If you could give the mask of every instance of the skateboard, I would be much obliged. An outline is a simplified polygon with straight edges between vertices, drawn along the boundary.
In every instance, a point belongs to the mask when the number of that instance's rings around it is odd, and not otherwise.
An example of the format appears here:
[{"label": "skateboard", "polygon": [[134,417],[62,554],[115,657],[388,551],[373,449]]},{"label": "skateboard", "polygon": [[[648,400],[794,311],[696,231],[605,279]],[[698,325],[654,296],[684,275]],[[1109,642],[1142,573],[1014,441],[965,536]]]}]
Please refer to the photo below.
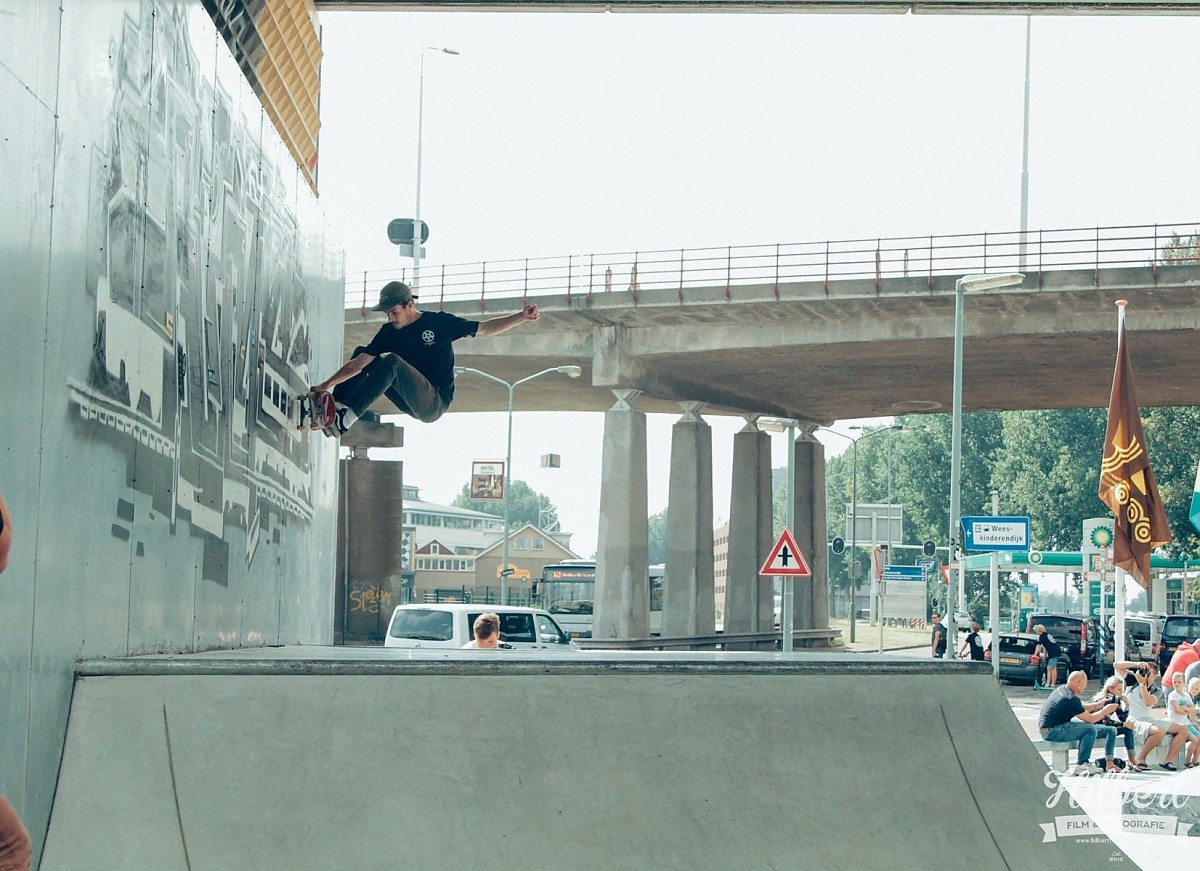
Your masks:
[{"label": "skateboard", "polygon": [[304,393],[297,398],[298,419],[297,424],[299,429],[320,430],[327,430],[335,425],[336,417],[336,405],[331,393],[320,391]]}]

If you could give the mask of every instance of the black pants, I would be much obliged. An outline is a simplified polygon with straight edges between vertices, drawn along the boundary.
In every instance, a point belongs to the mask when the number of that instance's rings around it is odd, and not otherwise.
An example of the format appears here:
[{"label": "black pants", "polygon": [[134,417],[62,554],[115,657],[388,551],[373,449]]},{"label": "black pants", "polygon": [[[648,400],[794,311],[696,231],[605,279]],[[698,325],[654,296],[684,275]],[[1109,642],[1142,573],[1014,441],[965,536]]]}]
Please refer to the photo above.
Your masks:
[{"label": "black pants", "polygon": [[[334,398],[351,409],[360,418],[379,397],[384,395],[403,413],[426,423],[436,421],[446,410],[448,405],[439,393],[421,373],[397,355],[388,353],[377,357],[359,374],[336,386],[333,391]],[[352,357],[358,357],[366,349],[357,347]]]}]

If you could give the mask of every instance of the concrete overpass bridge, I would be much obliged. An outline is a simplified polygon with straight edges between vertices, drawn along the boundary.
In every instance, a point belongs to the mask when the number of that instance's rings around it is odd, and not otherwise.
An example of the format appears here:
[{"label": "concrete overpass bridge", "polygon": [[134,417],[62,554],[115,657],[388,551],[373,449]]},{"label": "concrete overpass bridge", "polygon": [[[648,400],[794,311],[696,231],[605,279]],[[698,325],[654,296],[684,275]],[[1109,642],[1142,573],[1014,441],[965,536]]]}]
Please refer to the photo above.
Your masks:
[{"label": "concrete overpass bridge", "polygon": [[[968,410],[1091,407],[1107,404],[1116,347],[1116,298],[1129,299],[1128,321],[1141,401],[1147,405],[1200,404],[1195,333],[1200,323],[1200,263],[1196,263],[1200,224],[1179,224],[973,234],[630,253],[426,267],[420,279],[420,305],[475,317],[507,313],[529,298],[543,309],[539,326],[456,345],[457,361],[512,382],[549,366],[574,363],[585,369],[583,380],[548,379],[514,396],[519,410],[604,411],[595,637],[622,639],[648,636],[645,411],[683,412],[673,431],[663,634],[693,637],[713,633],[712,434],[701,413],[744,414],[748,425],[734,437],[725,619],[728,632],[768,632],[773,624],[772,582],[757,573],[773,539],[769,440],[754,422],[759,414],[780,415],[801,421],[794,449],[796,538],[814,573],[797,591],[794,629],[828,628],[824,449],[814,436],[815,427],[845,418],[949,411],[952,399],[955,280],[964,274],[1024,272],[1023,286],[969,295],[965,308],[964,405]],[[401,276],[364,274],[348,295],[346,352],[369,341],[383,317],[368,310],[384,281]],[[453,411],[503,410],[509,395],[482,378],[459,378]]]},{"label": "concrete overpass bridge", "polygon": [[[420,306],[480,318],[511,311],[525,297],[538,303],[544,316],[536,327],[456,345],[457,361],[512,381],[550,365],[573,363],[584,368],[581,380],[548,379],[514,396],[517,409],[602,411],[612,406],[612,389],[638,389],[640,406],[647,411],[677,411],[677,402],[704,401],[708,413],[781,415],[817,424],[858,417],[950,411],[955,279],[967,273],[1022,271],[1027,275],[1023,286],[967,295],[965,316],[964,406],[967,411],[1084,407],[1106,405],[1115,355],[1115,299],[1125,298],[1140,399],[1147,406],[1200,404],[1195,331],[1200,324],[1200,252],[1171,245],[1200,235],[1200,222],[1154,225],[1008,232],[606,254],[423,267]],[[398,273],[350,274],[345,348],[365,344],[384,319],[368,310],[384,281],[409,276]],[[504,410],[508,396],[482,379],[462,378],[458,382],[453,412]]]}]

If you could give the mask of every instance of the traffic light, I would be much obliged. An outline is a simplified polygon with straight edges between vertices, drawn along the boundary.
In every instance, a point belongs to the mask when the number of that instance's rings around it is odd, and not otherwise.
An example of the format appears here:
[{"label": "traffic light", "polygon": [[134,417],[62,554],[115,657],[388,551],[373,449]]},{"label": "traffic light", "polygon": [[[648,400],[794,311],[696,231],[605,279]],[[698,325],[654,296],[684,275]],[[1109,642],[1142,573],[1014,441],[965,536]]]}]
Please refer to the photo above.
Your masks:
[{"label": "traffic light", "polygon": [[926,540],[923,544],[922,549],[923,553],[926,557],[930,557],[934,556],[936,549],[936,545],[934,540]]},{"label": "traffic light", "polygon": [[832,538],[831,547],[834,554],[842,554],[845,549],[845,540],[840,536]]},{"label": "traffic light", "polygon": [[932,600],[932,608],[935,612],[938,608],[939,604],[939,599],[935,596]]}]

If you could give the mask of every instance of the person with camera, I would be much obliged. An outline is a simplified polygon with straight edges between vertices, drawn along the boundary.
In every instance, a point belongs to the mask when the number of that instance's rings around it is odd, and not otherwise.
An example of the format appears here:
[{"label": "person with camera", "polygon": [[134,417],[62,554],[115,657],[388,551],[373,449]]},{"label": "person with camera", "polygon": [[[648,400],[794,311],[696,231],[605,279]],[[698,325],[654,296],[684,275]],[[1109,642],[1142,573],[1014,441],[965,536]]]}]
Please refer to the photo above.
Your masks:
[{"label": "person with camera", "polygon": [[1155,681],[1158,671],[1157,663],[1152,662],[1114,662],[1114,674],[1122,678],[1129,704],[1129,714],[1126,722],[1132,726],[1138,739],[1143,741],[1140,759],[1133,766],[1135,770],[1144,771],[1149,769],[1147,762],[1149,753],[1163,741],[1169,733],[1172,737],[1166,759],[1159,767],[1167,771],[1177,771],[1172,761],[1188,738],[1186,728],[1155,717],[1151,711],[1158,699],[1155,689]]},{"label": "person with camera", "polygon": [[1118,738],[1123,741],[1126,751],[1126,764],[1130,770],[1149,770],[1144,766],[1139,769],[1135,763],[1136,757],[1136,735],[1133,729],[1127,722],[1129,712],[1128,699],[1124,692],[1123,679],[1114,674],[1105,683],[1100,691],[1093,697],[1092,701],[1116,705],[1116,709],[1111,714],[1100,721],[1104,725],[1109,725],[1116,729]]},{"label": "person with camera", "polygon": [[1091,753],[1096,740],[1102,738],[1105,744],[1105,771],[1115,771],[1114,757],[1116,729],[1100,722],[1117,710],[1118,704],[1104,701],[1084,703],[1079,696],[1087,687],[1087,675],[1082,671],[1070,672],[1065,684],[1054,690],[1046,699],[1039,714],[1038,727],[1043,739],[1050,742],[1065,742],[1078,741],[1077,763],[1070,773],[1078,775],[1099,774],[1103,771],[1090,761]]}]

